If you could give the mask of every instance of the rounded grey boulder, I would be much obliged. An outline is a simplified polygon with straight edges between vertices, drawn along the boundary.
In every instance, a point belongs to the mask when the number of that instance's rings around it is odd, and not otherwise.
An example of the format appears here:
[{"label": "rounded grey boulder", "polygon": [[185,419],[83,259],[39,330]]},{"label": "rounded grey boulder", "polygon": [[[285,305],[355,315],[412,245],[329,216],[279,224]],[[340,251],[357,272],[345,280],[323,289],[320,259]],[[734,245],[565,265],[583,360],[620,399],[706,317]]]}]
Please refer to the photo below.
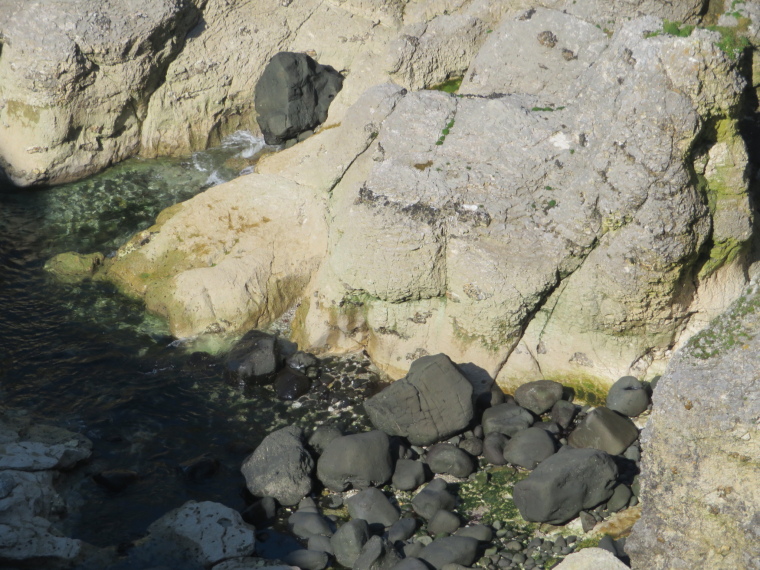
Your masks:
[{"label": "rounded grey boulder", "polygon": [[447,483],[442,479],[434,479],[415,496],[412,500],[412,506],[415,512],[427,520],[431,519],[436,512],[441,509],[450,510],[457,506],[457,498],[447,491]]},{"label": "rounded grey boulder", "polygon": [[337,561],[342,565],[350,569],[359,556],[363,547],[370,537],[369,528],[367,521],[360,519],[354,519],[341,526],[331,538],[331,544]]},{"label": "rounded grey boulder", "polygon": [[590,411],[578,424],[569,436],[568,441],[575,448],[593,448],[605,451],[612,455],[619,455],[638,438],[638,429],[630,419],[605,407],[601,406]]},{"label": "rounded grey boulder", "polygon": [[371,526],[378,525],[384,528],[392,525],[398,520],[400,515],[399,511],[389,500],[383,492],[374,487],[370,487],[351,497],[346,500],[349,513],[352,519],[363,519]]},{"label": "rounded grey boulder", "polygon": [[506,445],[503,453],[506,461],[529,470],[535,469],[537,465],[555,453],[557,449],[557,443],[553,436],[547,431],[538,427],[531,427],[516,434]]},{"label": "rounded grey boulder", "polygon": [[248,489],[256,497],[273,497],[281,504],[285,506],[295,505],[312,490],[312,481],[311,475],[314,469],[314,460],[304,446],[302,440],[302,430],[295,426],[289,426],[269,434],[249,457],[244,461],[241,470],[245,478]]},{"label": "rounded grey boulder", "polygon": [[277,337],[273,335],[256,330],[251,330],[238,341],[227,356],[225,364],[227,375],[243,382],[250,380],[257,381],[268,380],[280,367],[283,361]]},{"label": "rounded grey boulder", "polygon": [[518,432],[531,426],[534,422],[534,417],[528,410],[512,402],[506,402],[506,403],[494,406],[484,411],[482,421],[483,430],[486,435],[496,432],[511,437]]},{"label": "rounded grey boulder", "polygon": [[509,440],[504,434],[497,432],[491,432],[485,438],[483,444],[483,454],[485,458],[490,464],[497,465],[502,465],[506,464],[503,452]]},{"label": "rounded grey boulder", "polygon": [[449,443],[440,443],[430,447],[427,452],[426,456],[426,460],[432,472],[438,474],[448,474],[462,478],[469,476],[475,470],[475,466],[470,456],[463,450]]},{"label": "rounded grey boulder", "polygon": [[399,459],[396,463],[395,470],[392,479],[392,484],[397,490],[406,491],[414,490],[424,483],[426,478],[425,470],[425,466],[422,462],[408,459]]},{"label": "rounded grey boulder", "polygon": [[650,403],[650,399],[643,383],[633,376],[624,376],[615,382],[609,390],[606,402],[608,408],[615,411],[630,417],[636,417],[646,410]]},{"label": "rounded grey boulder", "polygon": [[538,416],[551,409],[554,404],[562,398],[564,388],[560,383],[549,380],[539,380],[524,384],[517,388],[514,394],[515,399],[520,406],[529,410]]},{"label": "rounded grey boulder", "polygon": [[515,484],[513,491],[513,499],[522,517],[528,522],[545,522],[557,525],[563,524],[576,517],[583,510],[593,508],[610,498],[617,482],[618,470],[611,456],[603,451],[595,449],[574,449],[564,446],[560,451],[543,461],[524,479]]},{"label": "rounded grey boulder", "polygon": [[390,447],[390,440],[386,434],[377,430],[368,432],[338,437],[331,440],[325,448],[317,463],[317,478],[329,489],[335,491],[343,491],[350,487],[363,489],[373,485],[382,485],[390,479],[393,473],[393,465]]}]

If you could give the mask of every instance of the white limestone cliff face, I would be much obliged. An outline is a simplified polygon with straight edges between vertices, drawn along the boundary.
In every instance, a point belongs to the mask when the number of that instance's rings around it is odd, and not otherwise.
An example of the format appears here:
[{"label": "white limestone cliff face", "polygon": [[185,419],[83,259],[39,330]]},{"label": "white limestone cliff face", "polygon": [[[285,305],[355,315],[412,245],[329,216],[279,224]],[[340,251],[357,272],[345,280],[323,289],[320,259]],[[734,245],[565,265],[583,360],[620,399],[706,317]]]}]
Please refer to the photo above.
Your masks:
[{"label": "white limestone cliff face", "polygon": [[[591,392],[628,373],[644,376],[659,373],[673,348],[736,298],[744,284],[753,220],[749,199],[749,162],[737,124],[745,82],[734,56],[718,48],[719,34],[699,29],[686,39],[660,34],[661,21],[651,16],[623,23],[612,36],[585,20],[552,9],[508,12],[471,61],[459,94],[405,90],[389,84],[368,89],[341,118],[301,144],[261,160],[256,173],[215,188],[165,213],[147,235],[135,237],[101,273],[169,319],[175,334],[183,336],[209,331],[236,332],[265,324],[289,306],[300,302],[294,325],[297,339],[304,348],[337,351],[364,348],[391,376],[401,376],[421,354],[445,352],[458,362],[475,361],[506,387],[537,378],[554,378]],[[244,202],[245,227],[224,226],[222,213]],[[179,262],[166,252],[192,233],[192,246],[179,245]],[[252,217],[265,216],[274,222],[256,225]],[[218,210],[220,223],[200,214]],[[237,238],[246,245],[220,246]]]},{"label": "white limestone cliff face", "polygon": [[335,124],[368,87],[390,80],[410,89],[425,88],[463,74],[486,38],[507,10],[544,6],[564,11],[606,29],[615,29],[617,23],[645,14],[696,23],[702,8],[701,0],[665,4],[648,0],[595,1],[543,0],[539,2],[472,0],[301,0],[292,3],[279,0],[162,0],[110,2],[46,0],[0,0],[0,167],[17,186],[60,183],[83,178],[136,153],[148,157],[185,154],[218,143],[222,137],[238,129],[257,130],[253,104],[255,86],[271,56],[280,51],[303,51],[347,75],[344,89],[333,106],[330,120]]}]

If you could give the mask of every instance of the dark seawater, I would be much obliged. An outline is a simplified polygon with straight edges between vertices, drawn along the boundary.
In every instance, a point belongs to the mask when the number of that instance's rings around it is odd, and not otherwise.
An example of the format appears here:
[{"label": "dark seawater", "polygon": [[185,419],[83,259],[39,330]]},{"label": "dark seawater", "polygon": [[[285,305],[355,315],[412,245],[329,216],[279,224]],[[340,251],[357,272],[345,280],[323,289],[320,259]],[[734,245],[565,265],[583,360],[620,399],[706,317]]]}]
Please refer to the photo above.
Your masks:
[{"label": "dark seawater", "polygon": [[[189,198],[210,185],[234,177],[237,172],[222,166],[229,157],[254,155],[257,142],[240,133],[222,148],[181,160],[128,161],[85,181],[37,191],[0,187],[0,406],[25,411],[36,421],[57,425],[88,436],[94,443],[93,461],[79,470],[89,474],[105,469],[130,469],[139,472],[139,482],[119,493],[106,491],[86,476],[78,486],[80,512],[67,518],[63,529],[70,535],[101,546],[122,543],[141,536],[151,522],[188,500],[214,500],[240,510],[245,506],[244,482],[239,471],[242,460],[268,432],[294,422],[309,426],[320,420],[352,422],[347,409],[333,418],[326,402],[324,406],[295,406],[275,400],[269,387],[241,389],[224,381],[219,358],[192,354],[192,350],[173,341],[164,322],[145,313],[139,304],[123,298],[107,285],[87,282],[77,285],[59,284],[42,270],[50,256],[66,251],[110,253],[135,232],[150,226],[162,208]],[[192,482],[181,473],[180,463],[207,453],[221,461],[221,469],[208,481]],[[344,363],[334,361],[337,376]]]}]

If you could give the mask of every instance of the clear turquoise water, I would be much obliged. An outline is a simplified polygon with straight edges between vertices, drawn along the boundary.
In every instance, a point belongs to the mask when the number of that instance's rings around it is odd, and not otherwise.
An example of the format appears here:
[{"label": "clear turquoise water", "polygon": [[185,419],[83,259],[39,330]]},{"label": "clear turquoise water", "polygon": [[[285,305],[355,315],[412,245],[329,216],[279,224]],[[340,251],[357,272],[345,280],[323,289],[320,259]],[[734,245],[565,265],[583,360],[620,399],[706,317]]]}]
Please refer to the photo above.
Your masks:
[{"label": "clear turquoise water", "polygon": [[[182,160],[130,160],[86,181],[35,191],[0,187],[0,405],[26,411],[35,419],[85,434],[94,444],[93,462],[83,468],[87,473],[116,468],[137,470],[141,480],[120,494],[99,488],[88,476],[80,483],[81,510],[66,521],[65,531],[97,545],[117,544],[139,537],[153,520],[190,499],[219,501],[233,508],[243,509],[245,494],[239,467],[246,454],[271,430],[296,421],[306,425],[331,417],[327,410],[306,406],[297,409],[273,399],[270,387],[251,388],[244,394],[223,380],[220,363],[215,358],[194,355],[172,343],[164,324],[104,284],[63,285],[54,281],[42,269],[47,258],[64,251],[111,252],[133,233],[150,225],[162,208],[189,198],[210,185],[234,177],[238,172],[222,166],[229,157],[254,153],[254,141],[240,133],[223,147]],[[201,483],[188,482],[179,471],[179,463],[208,452],[221,462],[221,469],[212,479]]]}]

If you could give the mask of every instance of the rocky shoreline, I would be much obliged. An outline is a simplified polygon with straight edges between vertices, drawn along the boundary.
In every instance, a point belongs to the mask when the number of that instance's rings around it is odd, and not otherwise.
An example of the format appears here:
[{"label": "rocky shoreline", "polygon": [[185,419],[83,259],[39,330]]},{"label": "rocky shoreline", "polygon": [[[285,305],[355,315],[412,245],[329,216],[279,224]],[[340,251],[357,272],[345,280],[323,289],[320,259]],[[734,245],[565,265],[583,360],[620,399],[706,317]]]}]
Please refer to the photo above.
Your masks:
[{"label": "rocky shoreline", "polygon": [[[550,568],[580,547],[590,546],[582,537],[598,523],[637,501],[635,475],[639,457],[636,426],[605,406],[593,409],[572,404],[572,392],[549,380],[525,385],[512,398],[479,374],[468,378],[446,356],[420,358],[406,380],[395,382],[363,403],[372,423],[385,429],[343,434],[333,421],[308,431],[292,425],[269,434],[241,466],[254,500],[241,514],[217,503],[190,501],[149,526],[147,537],[114,549],[100,549],[59,535],[51,523],[66,516],[65,501],[57,498],[58,510],[25,511],[36,507],[19,499],[35,492],[57,497],[53,482],[90,456],[91,444],[83,437],[58,429],[21,425],[7,411],[3,417],[3,538],[0,559],[22,565],[36,560],[51,568],[108,568],[114,570],[163,566],[190,568],[255,568],[278,563],[316,570],[335,564],[356,568],[442,568],[447,564],[496,568]],[[319,360],[264,332],[245,337],[226,359],[227,375],[242,383],[273,383],[279,397],[304,406],[318,395],[322,383]],[[611,392],[608,405],[625,410],[635,400],[636,416],[649,406],[646,386],[626,377]],[[117,493],[136,481],[139,474],[113,470],[95,473],[93,482]],[[184,464],[186,475],[200,481],[210,478],[218,465],[209,457]],[[602,546],[623,556],[622,545],[607,537]],[[607,452],[583,449],[592,444],[622,454],[613,462]],[[517,513],[534,522],[564,523],[562,527],[526,523]],[[582,524],[563,526],[582,511]],[[206,519],[224,521],[224,533]],[[298,393],[283,384],[296,382]],[[24,472],[39,473],[32,482]],[[35,532],[35,541],[22,538]],[[568,439],[578,448],[567,447]]]}]

